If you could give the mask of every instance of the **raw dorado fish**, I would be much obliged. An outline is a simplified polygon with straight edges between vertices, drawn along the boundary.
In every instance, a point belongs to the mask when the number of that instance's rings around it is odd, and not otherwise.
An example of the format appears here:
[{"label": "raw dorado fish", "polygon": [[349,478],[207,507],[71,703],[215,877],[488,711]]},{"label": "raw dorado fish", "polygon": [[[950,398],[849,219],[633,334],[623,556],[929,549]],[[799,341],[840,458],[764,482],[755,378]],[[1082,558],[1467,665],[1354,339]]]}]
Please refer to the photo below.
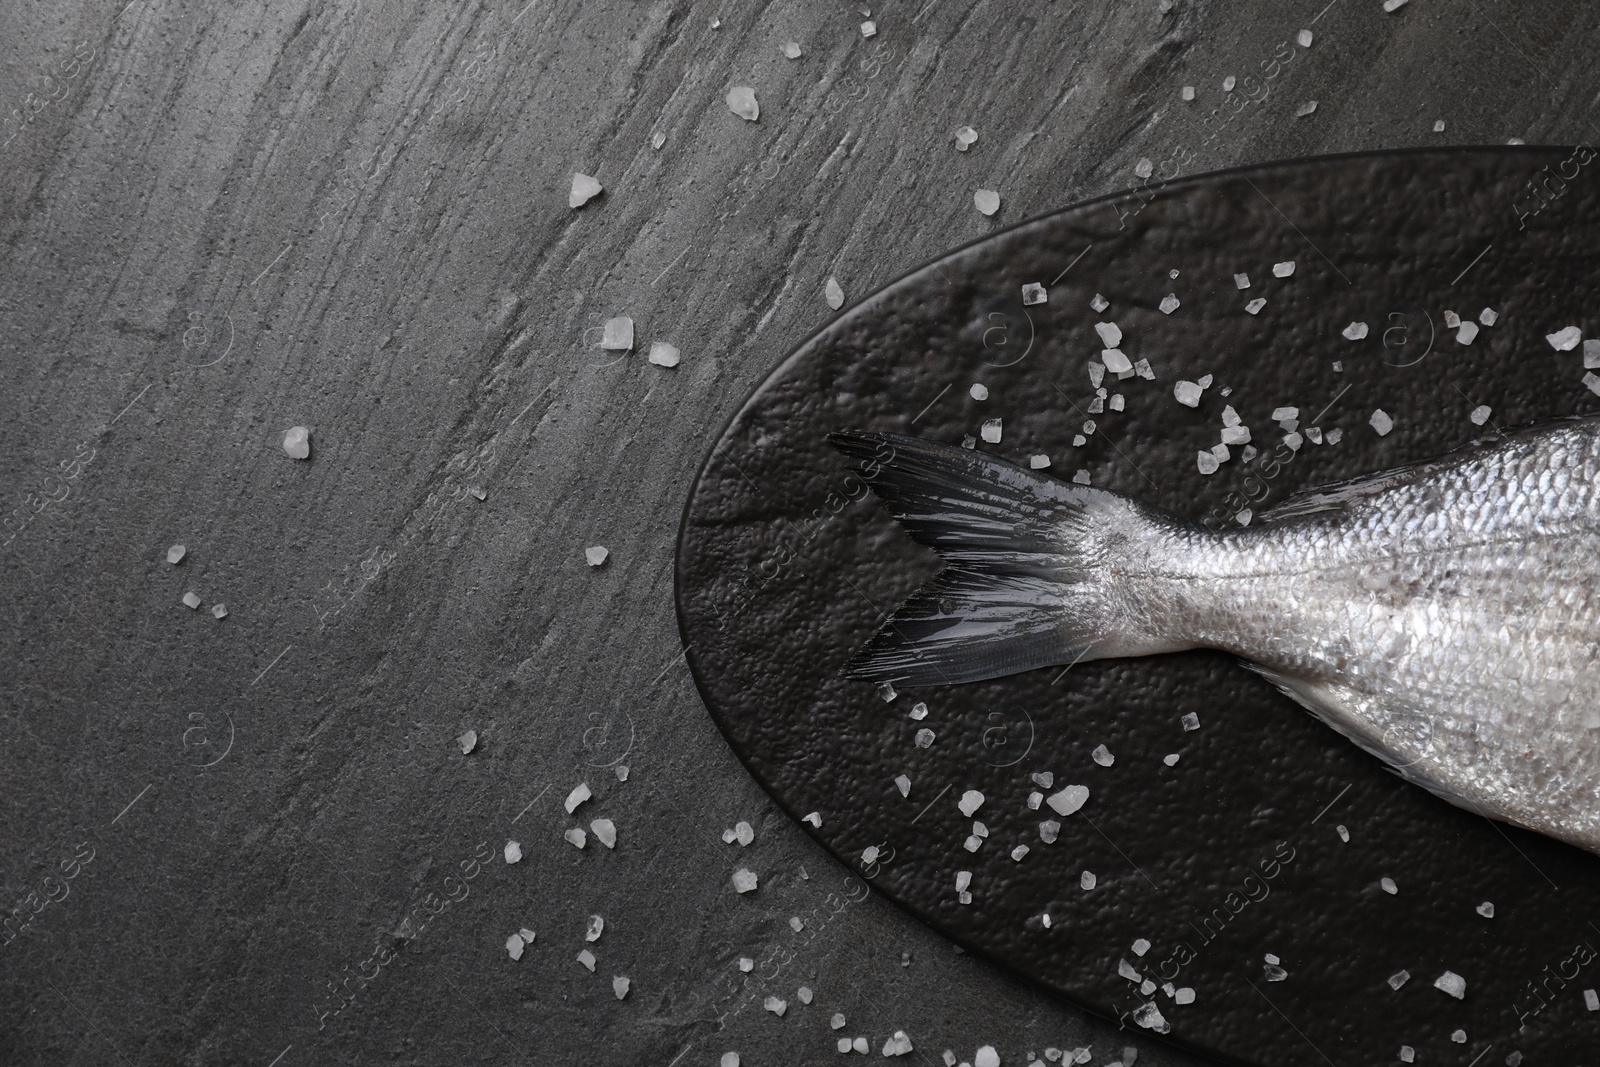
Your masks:
[{"label": "raw dorado fish", "polygon": [[1422,463],[1300,493],[1246,527],[1216,532],[1104,489],[1070,484],[973,450],[890,434],[840,433],[831,436],[914,539],[939,551],[948,566],[906,604],[849,666],[855,676],[910,686],[971,682],[1074,661],[1212,648],[1236,654],[1329,725],[1409,779],[1458,806],[1600,852],[1600,416],[1557,421]]}]

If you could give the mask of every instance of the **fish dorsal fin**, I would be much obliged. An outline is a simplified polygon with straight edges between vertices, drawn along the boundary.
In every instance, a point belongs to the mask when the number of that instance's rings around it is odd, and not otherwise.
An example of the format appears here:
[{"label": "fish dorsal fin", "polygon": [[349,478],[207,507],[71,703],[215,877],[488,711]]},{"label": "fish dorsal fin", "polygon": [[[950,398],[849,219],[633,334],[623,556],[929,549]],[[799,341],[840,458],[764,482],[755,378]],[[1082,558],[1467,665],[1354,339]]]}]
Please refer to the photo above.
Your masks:
[{"label": "fish dorsal fin", "polygon": [[1392,469],[1337,482],[1297,490],[1279,504],[1263,512],[1258,518],[1258,522],[1275,522],[1322,512],[1347,510],[1366,499],[1394,488],[1413,483],[1438,464],[1423,464],[1409,467]]}]

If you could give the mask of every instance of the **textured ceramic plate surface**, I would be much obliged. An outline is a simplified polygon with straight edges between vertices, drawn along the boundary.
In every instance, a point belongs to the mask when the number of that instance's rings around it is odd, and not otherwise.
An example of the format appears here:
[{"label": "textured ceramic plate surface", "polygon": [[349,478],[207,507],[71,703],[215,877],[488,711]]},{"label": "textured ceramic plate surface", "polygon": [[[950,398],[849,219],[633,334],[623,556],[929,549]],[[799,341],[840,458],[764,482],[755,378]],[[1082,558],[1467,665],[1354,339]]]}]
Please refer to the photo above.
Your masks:
[{"label": "textured ceramic plate surface", "polygon": [[[1395,1063],[1405,1045],[1425,1064],[1562,1063],[1600,1048],[1600,1012],[1587,1011],[1584,992],[1600,984],[1600,858],[1454,808],[1391,774],[1226,655],[1208,652],[1087,663],[959,687],[907,689],[894,699],[838,670],[902,599],[938,569],[936,557],[907,538],[824,438],[838,428],[893,431],[958,443],[999,419],[1000,441],[978,446],[1020,463],[1048,455],[1052,473],[1120,491],[1200,521],[1231,522],[1306,487],[1421,459],[1502,429],[1600,407],[1585,382],[1581,347],[1558,353],[1544,337],[1570,324],[1600,334],[1600,208],[1589,150],[1505,148],[1323,158],[1161,182],[1006,229],[922,268],[840,314],[786,359],[742,407],[707,459],[685,512],[678,554],[678,609],[690,664],[707,706],[751,772],[818,841],[886,896],[961,944],[1087,1008],[1232,1062],[1272,1066]],[[1095,323],[1116,322],[1129,360],[1147,360],[1155,378],[1106,376],[1101,405],[1089,374],[1102,349]],[[1214,474],[1200,474],[1196,453],[1219,442],[1225,404],[1236,409],[1259,452],[1247,462],[1238,446]],[[1088,804],[1064,819],[1028,800],[1071,783],[1089,787]],[[1213,377],[1195,409],[1176,402],[1175,383]],[[1270,415],[1297,407],[1297,450]],[[1466,981],[1461,999],[1434,986],[1447,970]],[[985,796],[972,818],[957,807],[969,789]],[[1027,283],[1044,285],[1048,302],[1023,305]],[[1045,818],[1063,824],[1053,844],[1040,839]],[[1469,344],[1449,315],[1478,326]],[[974,818],[989,832],[971,852]]]}]

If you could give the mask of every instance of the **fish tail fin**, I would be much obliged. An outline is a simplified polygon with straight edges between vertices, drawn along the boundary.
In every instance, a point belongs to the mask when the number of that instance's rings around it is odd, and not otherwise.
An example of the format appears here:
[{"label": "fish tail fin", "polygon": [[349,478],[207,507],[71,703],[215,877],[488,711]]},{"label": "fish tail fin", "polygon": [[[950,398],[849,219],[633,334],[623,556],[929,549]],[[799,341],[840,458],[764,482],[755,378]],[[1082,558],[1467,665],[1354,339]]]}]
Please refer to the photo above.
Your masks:
[{"label": "fish tail fin", "polygon": [[830,442],[857,464],[857,471],[914,539],[940,553],[948,567],[915,593],[845,668],[853,677],[915,686],[979,681],[1057,664],[1187,648],[1153,633],[1150,621],[1136,622],[1130,599],[1103,567],[1107,560],[1147,550],[1139,544],[1153,532],[1153,514],[1127,498],[1105,490],[1064,482],[977,451],[894,434],[843,432],[830,435]]}]

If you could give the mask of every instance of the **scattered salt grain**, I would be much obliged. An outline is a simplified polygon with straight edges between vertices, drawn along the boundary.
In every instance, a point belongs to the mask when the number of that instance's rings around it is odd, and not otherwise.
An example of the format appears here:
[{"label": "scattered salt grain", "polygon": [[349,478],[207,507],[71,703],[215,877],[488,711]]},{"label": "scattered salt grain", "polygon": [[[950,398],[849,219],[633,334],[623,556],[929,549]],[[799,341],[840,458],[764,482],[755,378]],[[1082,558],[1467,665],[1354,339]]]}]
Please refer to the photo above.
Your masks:
[{"label": "scattered salt grain", "polygon": [[665,139],[665,134],[661,132],[656,132],[651,139],[651,145],[654,150],[658,150],[664,145]]},{"label": "scattered salt grain", "polygon": [[1184,732],[1191,732],[1200,729],[1200,721],[1197,713],[1191,712],[1182,716],[1181,721],[1181,725]]},{"label": "scattered salt grain", "polygon": [[460,747],[463,754],[469,754],[477,746],[478,736],[475,730],[468,730],[456,738],[457,743]]},{"label": "scattered salt grain", "polygon": [[1101,313],[1109,307],[1109,302],[1102,294],[1096,293],[1090,303],[1090,308],[1097,313]]},{"label": "scattered salt grain", "polygon": [[168,549],[167,556],[167,563],[174,565],[179,564],[186,554],[186,546],[179,544],[175,544]]},{"label": "scattered salt grain", "polygon": [[1266,981],[1271,982],[1278,982],[1286,980],[1287,976],[1287,971],[1279,965],[1269,963],[1264,965],[1263,970],[1263,975]]},{"label": "scattered salt grain", "polygon": [[1157,308],[1164,314],[1170,315],[1181,306],[1181,303],[1174,293],[1169,293],[1163,298]]},{"label": "scattered salt grain", "polygon": [[1100,744],[1091,752],[1091,757],[1096,764],[1103,767],[1109,767],[1113,765],[1115,761],[1115,757],[1104,744]]},{"label": "scattered salt grain", "polygon": [[865,38],[869,38],[873,36],[877,33],[877,28],[874,21],[868,20],[860,23],[860,29],[861,35]]},{"label": "scattered salt grain", "polygon": [[809,987],[801,986],[797,992],[797,996],[801,1003],[809,1005],[813,999],[813,992]]},{"label": "scattered salt grain", "polygon": [[1298,408],[1289,406],[1275,408],[1270,416],[1273,421],[1281,423],[1285,421],[1298,419],[1299,412]]},{"label": "scattered salt grain", "polygon": [[523,855],[520,843],[514,840],[508,840],[504,847],[503,853],[506,864],[514,864],[520,861],[523,857]]},{"label": "scattered salt grain", "polygon": [[1095,329],[1101,340],[1103,347],[1107,349],[1116,349],[1123,337],[1123,333],[1117,323],[1113,322],[1102,321],[1095,324]]},{"label": "scattered salt grain", "polygon": [[1309,100],[1302,104],[1295,112],[1296,117],[1305,117],[1314,113],[1317,107],[1317,100]]},{"label": "scattered salt grain", "polygon": [[1398,1054],[1399,1058],[1402,1062],[1409,1063],[1414,1062],[1415,1054],[1414,1048],[1408,1045],[1402,1045]]},{"label": "scattered salt grain", "polygon": [[780,1017],[786,1013],[787,1007],[786,1001],[774,995],[769,995],[765,1000],[763,1005],[765,1009]]},{"label": "scattered salt grain", "polygon": [[1476,338],[1479,332],[1479,327],[1477,323],[1470,321],[1465,321],[1459,326],[1456,337],[1459,344],[1470,345]]},{"label": "scattered salt grain", "polygon": [[1292,451],[1297,451],[1303,446],[1303,439],[1302,435],[1296,432],[1292,432],[1285,435],[1282,439],[1284,445]]},{"label": "scattered salt grain", "polygon": [[1257,298],[1250,301],[1245,307],[1246,312],[1251,315],[1257,315],[1264,307],[1267,301],[1263,298]]},{"label": "scattered salt grain", "polygon": [[617,838],[615,824],[611,819],[600,818],[592,821],[590,825],[591,830],[602,845],[609,849],[614,849]]},{"label": "scattered salt grain", "polygon": [[797,933],[803,929],[803,922],[797,917],[792,916],[789,921],[792,930]]},{"label": "scattered salt grain", "polygon": [[1391,13],[1397,10],[1406,4],[1409,0],[1384,0],[1383,9],[1386,13]]},{"label": "scattered salt grain", "polygon": [[999,1067],[1000,1063],[999,1055],[993,1047],[987,1045],[979,1048],[974,1056],[973,1067]]},{"label": "scattered salt grain", "polygon": [[1295,272],[1296,266],[1296,262],[1292,260],[1275,263],[1272,269],[1273,275],[1278,278],[1286,278],[1292,276]]},{"label": "scattered salt grain", "polygon": [[861,862],[864,866],[871,866],[876,862],[880,853],[878,847],[874,845],[865,848],[862,853],[860,858]]},{"label": "scattered salt grain", "polygon": [[1092,481],[1089,472],[1085,469],[1080,469],[1074,473],[1072,480],[1075,484],[1089,485]]},{"label": "scattered salt grain", "polygon": [[1202,450],[1197,453],[1197,465],[1199,472],[1203,475],[1212,475],[1220,468],[1217,458],[1210,450]]},{"label": "scattered salt grain", "polygon": [[627,996],[631,983],[629,978],[622,976],[615,976],[612,982],[613,989],[616,999],[621,1000]]},{"label": "scattered salt grain", "polygon": [[603,327],[601,349],[613,351],[631,351],[634,344],[634,322],[629,316],[618,316],[607,320]]},{"label": "scattered salt grain", "polygon": [[1585,989],[1583,993],[1586,1009],[1591,1012],[1600,1011],[1600,997],[1594,989]]},{"label": "scattered salt grain", "polygon": [[970,818],[982,805],[984,801],[984,796],[981,792],[974,790],[966,790],[960,799],[958,806],[963,815]]},{"label": "scattered salt grain", "polygon": [[824,291],[826,301],[831,309],[838,310],[844,302],[844,293],[836,279],[831,276],[826,280]]},{"label": "scattered salt grain", "polygon": [[1195,99],[1195,87],[1191,85],[1187,85],[1181,88],[1180,96],[1183,101],[1191,101]]},{"label": "scattered salt grain", "polygon": [[846,1024],[846,1017],[841,1013],[835,1013],[830,1022],[830,1028],[836,1030],[843,1028]]},{"label": "scattered salt grain", "polygon": [[955,146],[958,151],[967,151],[978,139],[978,133],[971,126],[962,126],[955,131]]},{"label": "scattered salt grain", "polygon": [[754,961],[748,957],[740,957],[738,961],[738,966],[741,972],[748,973],[752,971],[754,966]]},{"label": "scattered salt grain", "polygon": [[1569,351],[1577,346],[1582,337],[1582,332],[1578,326],[1568,326],[1545,337],[1555,351]]},{"label": "scattered salt grain", "polygon": [[1364,339],[1368,334],[1368,327],[1366,323],[1353,321],[1342,331],[1342,335],[1348,340],[1354,341]]},{"label": "scattered salt grain", "polygon": [[1379,436],[1386,436],[1392,429],[1394,424],[1392,418],[1380,408],[1375,410],[1369,420],[1370,425]]},{"label": "scattered salt grain", "polygon": [[1595,369],[1600,368],[1600,339],[1592,339],[1583,341],[1583,364],[1585,369]]},{"label": "scattered salt grain", "polygon": [[1380,884],[1383,891],[1391,895],[1397,894],[1397,886],[1393,879],[1387,876],[1380,878]]},{"label": "scattered salt grain", "polygon": [[735,86],[730,89],[726,97],[727,106],[732,113],[748,121],[757,121],[759,117],[759,107],[752,87],[744,86]]},{"label": "scattered salt grain", "polygon": [[911,780],[908,776],[901,774],[894,779],[894,783],[902,796],[908,798],[911,786]]},{"label": "scattered salt grain", "polygon": [[802,821],[810,824],[815,828],[820,828],[822,819],[819,812],[813,811],[802,818]]},{"label": "scattered salt grain", "polygon": [[974,202],[977,209],[986,216],[992,216],[998,211],[1000,204],[1000,197],[997,191],[986,189],[978,189],[974,195]]},{"label": "scattered salt grain", "polygon": [[1234,88],[1236,84],[1236,77],[1232,75],[1228,75],[1223,80],[1222,87],[1225,92],[1231,92]]},{"label": "scattered salt grain", "polygon": [[914,720],[922,720],[926,718],[929,710],[925,702],[918,702],[912,708],[910,712],[910,717]]},{"label": "scattered salt grain", "polygon": [[1121,378],[1132,375],[1133,371],[1132,363],[1122,351],[1116,348],[1109,348],[1102,351],[1101,359],[1107,370]]},{"label": "scattered salt grain", "polygon": [[1458,328],[1461,324],[1461,318],[1454,310],[1445,310],[1443,313],[1443,319],[1447,327],[1453,329]]},{"label": "scattered salt grain", "polygon": [[1343,432],[1341,428],[1333,428],[1325,434],[1326,441],[1330,445],[1337,445],[1342,438]]},{"label": "scattered salt grain", "polygon": [[1459,1000],[1464,999],[1466,988],[1465,979],[1451,971],[1447,970],[1434,981],[1434,987]]},{"label": "scattered salt grain", "polygon": [[1030,469],[1042,469],[1047,468],[1052,464],[1049,455],[1039,454],[1029,456],[1029,465]]},{"label": "scattered salt grain", "polygon": [[1439,133],[1440,132],[1444,132],[1445,128],[1445,121],[1441,119],[1442,120],[1436,120],[1433,125],[1433,132]]},{"label": "scattered salt grain", "polygon": [[1247,273],[1237,273],[1232,276],[1237,289],[1241,290],[1249,288],[1251,284]]},{"label": "scattered salt grain", "polygon": [[869,1045],[867,1038],[863,1036],[858,1036],[853,1041],[851,1045],[852,1049],[857,1053],[864,1054],[868,1053]]},{"label": "scattered salt grain", "polygon": [[211,612],[216,619],[224,619],[228,613],[225,603],[218,603],[212,607]]},{"label": "scattered salt grain", "polygon": [[908,1054],[913,1050],[913,1046],[909,1038],[904,1031],[897,1030],[889,1040],[884,1045],[882,1053],[883,1057],[896,1057]]},{"label": "scattered salt grain", "polygon": [[1020,861],[1029,853],[1029,847],[1024,844],[1015,847],[1010,854],[1011,858],[1015,861]]},{"label": "scattered salt grain", "polygon": [[732,880],[734,887],[739,894],[747,893],[755,890],[758,885],[758,876],[752,871],[741,868],[734,873]]},{"label": "scattered salt grain", "polygon": [[594,177],[581,173],[574,173],[569,194],[569,207],[575,209],[580,208],[603,191],[603,187]]},{"label": "scattered salt grain", "polygon": [[1045,771],[1041,772],[1035,772],[1030,775],[1030,780],[1035,784],[1043,788],[1052,788],[1054,781],[1054,774],[1050,771]]},{"label": "scattered salt grain", "polygon": [[592,797],[592,793],[586,782],[581,782],[569,794],[564,803],[565,811],[571,815],[577,807]]},{"label": "scattered salt grain", "polygon": [[523,938],[517,933],[513,933],[506,939],[505,946],[511,959],[515,961],[520,959],[524,953],[525,945]]},{"label": "scattered salt grain", "polygon": [[1144,178],[1150,177],[1153,172],[1153,163],[1148,157],[1142,157],[1135,163],[1134,172],[1137,177]]},{"label": "scattered salt grain", "polygon": [[732,830],[732,840],[737,841],[741,847],[746,847],[754,841],[754,829],[748,821],[740,820]]},{"label": "scattered salt grain", "polygon": [[1340,837],[1342,842],[1348,843],[1350,839],[1350,835],[1346,826],[1340,823],[1336,828],[1336,831]]},{"label": "scattered salt grain", "polygon": [[1486,919],[1493,919],[1495,912],[1495,907],[1492,902],[1486,901],[1477,906],[1476,911],[1480,916]]},{"label": "scattered salt grain", "polygon": [[1313,33],[1308,29],[1301,29],[1297,36],[1297,43],[1302,47],[1310,47],[1313,41]]},{"label": "scattered salt grain", "polygon": [[585,936],[585,941],[591,943],[597,941],[602,935],[605,923],[603,917],[596,915],[592,915],[589,919]]},{"label": "scattered salt grain", "polygon": [[1164,764],[1169,767],[1174,766],[1179,762],[1180,754],[1176,753],[1172,753],[1163,757]]},{"label": "scattered salt grain", "polygon": [[993,444],[1001,441],[1002,431],[1002,419],[996,418],[985,421],[982,425],[980,432],[982,439],[987,443]]},{"label": "scattered salt grain", "polygon": [[1180,987],[1175,990],[1173,997],[1174,1002],[1179,1005],[1187,1005],[1193,1003],[1195,999],[1195,991],[1190,987]]},{"label": "scattered salt grain", "polygon": [[1587,372],[1582,380],[1583,384],[1597,395],[1600,395],[1600,376],[1596,376],[1593,372]]},{"label": "scattered salt grain", "polygon": [[917,747],[925,749],[929,748],[936,737],[931,729],[923,728],[918,730],[914,738],[914,742]]},{"label": "scattered salt grain", "polygon": [[585,557],[589,566],[594,567],[598,567],[604,564],[609,555],[609,550],[603,546],[591,546],[585,549]]},{"label": "scattered salt grain", "polygon": [[1478,321],[1485,326],[1490,326],[1494,325],[1498,317],[1498,312],[1491,308],[1486,307],[1479,312]]},{"label": "scattered salt grain", "polygon": [[894,702],[898,695],[891,682],[886,681],[879,684],[878,688],[880,698],[886,703]]},{"label": "scattered salt grain", "polygon": [[1037,283],[1029,283],[1022,286],[1022,303],[1026,306],[1030,306],[1047,303],[1048,295],[1045,287]]},{"label": "scattered salt grain", "polygon": [[1053,844],[1058,838],[1061,824],[1054,820],[1046,820],[1040,823],[1038,832],[1041,840],[1047,844]]},{"label": "scattered salt grain", "polygon": [[651,364],[667,368],[676,367],[680,362],[680,354],[679,349],[669,343],[661,341],[652,341],[648,356],[648,360]]},{"label": "scattered salt grain", "polygon": [[577,961],[592,973],[595,969],[596,961],[596,957],[587,949],[583,949],[576,957]]},{"label": "scattered salt grain", "polygon": [[1467,1036],[1465,1030],[1458,1029],[1452,1032],[1451,1037],[1452,1042],[1460,1044],[1464,1044],[1467,1040]]},{"label": "scattered salt grain", "polygon": [[720,1060],[720,1067],[740,1067],[740,1055],[735,1051],[731,1051],[724,1054]]},{"label": "scattered salt grain", "polygon": [[283,439],[282,446],[286,454],[290,457],[297,460],[307,460],[310,454],[309,435],[309,428],[302,426],[295,426],[286,431]]},{"label": "scattered salt grain", "polygon": [[782,50],[785,57],[792,60],[800,58],[802,54],[801,46],[796,42],[791,41],[784,44]]},{"label": "scattered salt grain", "polygon": [[1394,990],[1398,990],[1411,978],[1408,970],[1402,969],[1387,979],[1387,984]]},{"label": "scattered salt grain", "polygon": [[197,609],[202,602],[200,597],[196,594],[192,592],[187,592],[182,599],[182,603],[191,609]]},{"label": "scattered salt grain", "polygon": [[1081,785],[1069,785],[1060,791],[1048,797],[1046,802],[1054,811],[1063,816],[1071,815],[1082,808],[1090,795],[1089,789]]},{"label": "scattered salt grain", "polygon": [[1174,387],[1174,396],[1179,403],[1192,408],[1197,407],[1203,391],[1199,385],[1193,382],[1185,380],[1179,380]]},{"label": "scattered salt grain", "polygon": [[565,839],[579,849],[585,848],[587,841],[587,836],[581,828],[570,828],[563,835]]}]

